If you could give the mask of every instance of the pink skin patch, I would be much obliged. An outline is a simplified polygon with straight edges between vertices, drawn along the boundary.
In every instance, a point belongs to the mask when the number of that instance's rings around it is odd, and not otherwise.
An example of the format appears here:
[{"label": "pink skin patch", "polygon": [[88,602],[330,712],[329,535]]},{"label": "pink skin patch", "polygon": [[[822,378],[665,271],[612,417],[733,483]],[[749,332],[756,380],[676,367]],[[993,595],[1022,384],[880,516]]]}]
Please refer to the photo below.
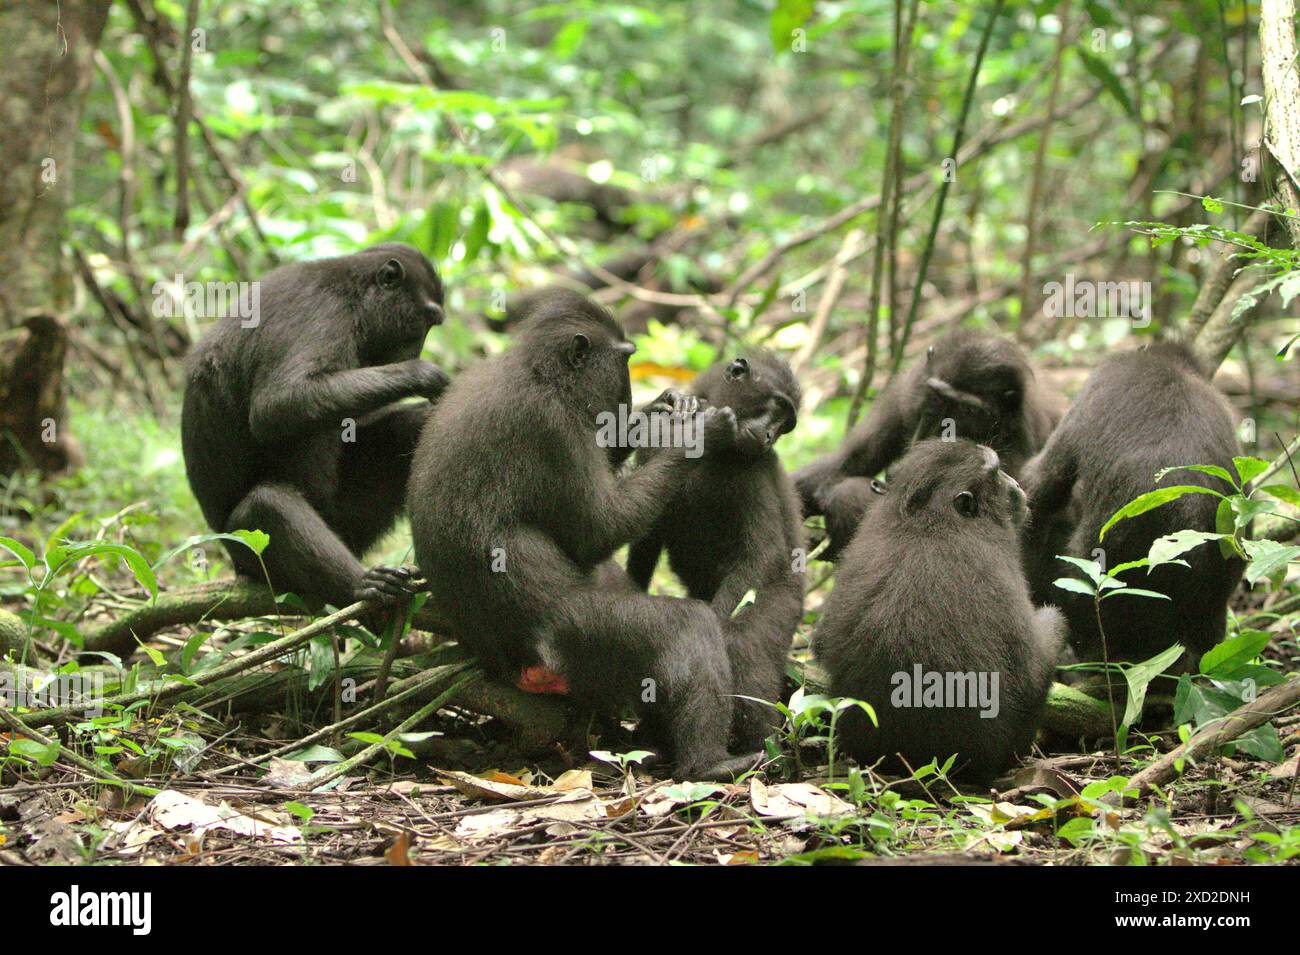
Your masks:
[{"label": "pink skin patch", "polygon": [[525,692],[540,694],[555,694],[564,695],[569,693],[569,686],[565,677],[561,674],[555,672],[542,665],[535,665],[523,669],[516,682],[516,687]]}]

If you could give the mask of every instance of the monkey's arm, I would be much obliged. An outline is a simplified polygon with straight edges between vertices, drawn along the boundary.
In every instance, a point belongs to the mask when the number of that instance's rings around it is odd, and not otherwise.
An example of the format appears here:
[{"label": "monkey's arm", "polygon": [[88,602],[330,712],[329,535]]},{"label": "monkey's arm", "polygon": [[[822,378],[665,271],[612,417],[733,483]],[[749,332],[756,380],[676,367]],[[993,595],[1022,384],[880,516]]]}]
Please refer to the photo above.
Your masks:
[{"label": "monkey's arm", "polygon": [[316,375],[306,374],[292,375],[281,381],[266,383],[257,390],[251,403],[249,424],[252,435],[259,443],[266,443],[329,423],[334,425],[344,416],[360,416],[404,397],[417,396],[436,398],[447,384],[448,378],[440,369],[426,361],[416,359],[387,365],[352,369]]},{"label": "monkey's arm", "polygon": [[1025,465],[1019,482],[1026,495],[1031,521],[1035,526],[1045,527],[1050,517],[1068,507],[1077,477],[1077,461],[1065,437],[1059,432],[1048,441],[1048,445]]},{"label": "monkey's arm", "polygon": [[902,454],[910,436],[910,428],[905,411],[894,394],[883,394],[873,405],[866,419],[853,428],[838,449],[797,471],[793,477],[807,516],[824,513],[826,495],[835,484],[847,477],[873,477]]},{"label": "monkey's arm", "polygon": [[[608,558],[617,547],[646,536],[675,497],[685,468],[693,466],[694,460],[686,457],[681,447],[661,450],[620,480],[607,470],[600,470],[591,493],[579,495],[571,504],[581,509],[574,519],[556,522],[553,532],[564,539],[567,550],[579,564],[595,564]],[[703,448],[733,447],[736,437],[736,417],[730,408],[709,408],[696,416]]]},{"label": "monkey's arm", "polygon": [[661,535],[655,531],[630,545],[626,566],[628,574],[641,590],[647,590],[660,557],[663,544]]}]

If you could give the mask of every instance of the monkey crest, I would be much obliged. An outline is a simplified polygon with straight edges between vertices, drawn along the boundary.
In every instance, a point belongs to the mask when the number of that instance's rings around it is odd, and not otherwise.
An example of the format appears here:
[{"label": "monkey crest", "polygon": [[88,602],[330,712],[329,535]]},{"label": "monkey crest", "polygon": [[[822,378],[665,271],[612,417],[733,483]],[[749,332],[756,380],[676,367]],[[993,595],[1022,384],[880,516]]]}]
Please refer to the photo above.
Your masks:
[{"label": "monkey crest", "polygon": [[918,443],[900,463],[891,479],[887,500],[900,519],[912,527],[939,529],[948,527],[953,519],[984,523],[1015,535],[1023,525],[1027,514],[1025,495],[1018,483],[1002,470],[998,454],[990,448],[964,439],[953,441],[930,439]]},{"label": "monkey crest", "polygon": [[802,390],[788,364],[765,350],[752,350],[728,362],[716,364],[701,374],[692,385],[691,391],[712,406],[731,407],[737,419],[736,453],[744,457],[759,458],[771,451],[778,439],[796,426]]}]

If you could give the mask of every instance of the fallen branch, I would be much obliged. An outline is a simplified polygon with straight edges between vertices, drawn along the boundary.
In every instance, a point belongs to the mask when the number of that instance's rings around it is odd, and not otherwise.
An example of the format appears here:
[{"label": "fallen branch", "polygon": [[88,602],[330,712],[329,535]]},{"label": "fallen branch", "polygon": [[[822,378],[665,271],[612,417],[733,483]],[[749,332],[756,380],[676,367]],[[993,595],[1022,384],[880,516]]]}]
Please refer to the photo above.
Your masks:
[{"label": "fallen branch", "polygon": [[1153,788],[1164,784],[1181,773],[1182,764],[1194,761],[1213,752],[1300,703],[1300,678],[1293,677],[1286,682],[1272,687],[1262,693],[1252,702],[1244,705],[1223,718],[1202,728],[1183,744],[1171,751],[1131,778],[1123,794],[1111,793],[1103,801],[1117,805],[1122,800],[1131,801]]},{"label": "fallen branch", "polygon": [[[125,659],[136,649],[137,641],[144,641],[163,629],[207,620],[226,621],[280,614],[282,610],[267,586],[246,580],[228,579],[160,593],[156,601],[144,604],[106,623],[86,637],[84,653],[109,653]],[[445,631],[445,623],[431,611],[422,611],[415,616],[414,626],[433,633]]]}]

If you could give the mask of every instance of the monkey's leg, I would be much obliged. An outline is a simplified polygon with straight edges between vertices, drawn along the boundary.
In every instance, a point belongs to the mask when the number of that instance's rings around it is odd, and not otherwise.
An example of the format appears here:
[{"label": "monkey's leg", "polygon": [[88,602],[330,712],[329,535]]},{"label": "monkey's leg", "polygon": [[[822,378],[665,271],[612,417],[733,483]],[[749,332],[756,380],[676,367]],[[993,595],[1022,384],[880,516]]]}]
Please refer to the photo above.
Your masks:
[{"label": "monkey's leg", "polygon": [[[301,596],[321,598],[341,607],[353,602],[357,588],[365,575],[365,569],[323,517],[299,491],[287,484],[265,483],[256,486],[237,505],[227,521],[225,530],[258,529],[270,535],[270,543],[262,557],[274,588],[278,591],[291,591]],[[246,548],[232,544],[229,548],[236,572],[256,580],[264,579],[256,556]]]},{"label": "monkey's leg", "polygon": [[391,405],[359,420],[354,442],[344,442],[339,477],[339,495],[337,507],[332,509],[331,518],[340,536],[354,554],[362,555],[393,525],[404,506],[413,451],[432,406],[426,402]]},{"label": "monkey's leg", "polygon": [[732,674],[734,695],[752,699],[735,699],[732,736],[737,750],[743,752],[760,749],[766,737],[780,726],[782,716],[773,704],[783,702],[786,662],[792,638],[802,614],[803,596],[801,580],[786,578],[759,588],[754,603],[731,618],[723,618],[724,639]]},{"label": "monkey's leg", "polygon": [[661,536],[657,530],[630,545],[627,560],[627,572],[629,576],[642,591],[647,590],[659,560],[663,545]]},{"label": "monkey's leg", "polygon": [[539,644],[543,660],[552,669],[565,675],[574,694],[604,708],[635,703],[642,715],[671,742],[678,775],[687,778],[709,772],[728,758],[727,741],[732,716],[731,675],[719,621],[707,605],[699,601],[602,592],[583,588],[558,600],[559,620]]}]

